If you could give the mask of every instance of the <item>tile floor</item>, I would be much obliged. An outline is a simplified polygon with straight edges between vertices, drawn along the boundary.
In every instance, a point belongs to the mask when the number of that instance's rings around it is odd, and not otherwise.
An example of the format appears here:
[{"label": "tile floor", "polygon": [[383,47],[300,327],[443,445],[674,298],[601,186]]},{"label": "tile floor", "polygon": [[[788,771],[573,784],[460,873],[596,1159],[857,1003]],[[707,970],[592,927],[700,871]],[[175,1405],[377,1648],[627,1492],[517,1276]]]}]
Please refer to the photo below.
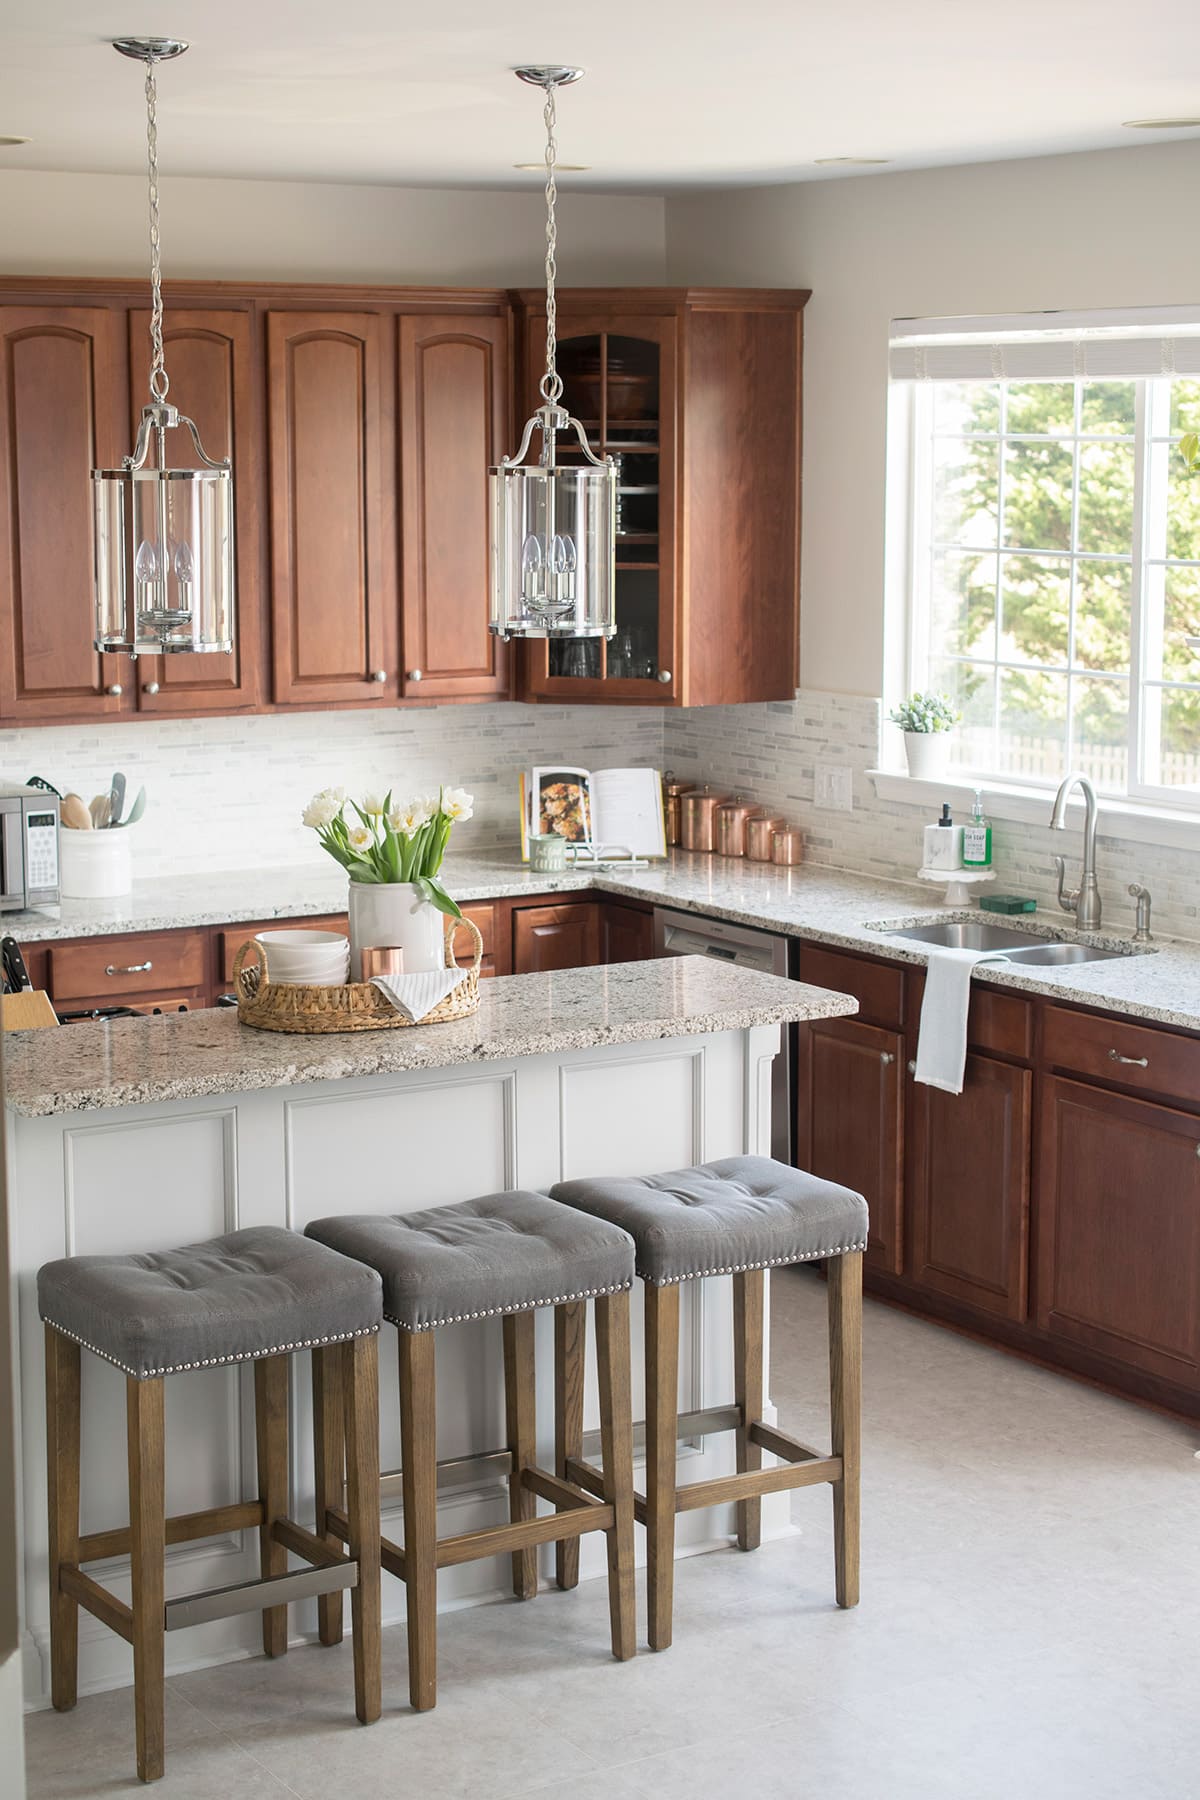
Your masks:
[{"label": "tile floor", "polygon": [[[804,1533],[745,1557],[732,1550],[680,1563],[675,1646],[620,1666],[607,1658],[605,1585],[445,1616],[441,1644],[442,1699],[432,1715],[407,1711],[403,1630],[385,1634],[385,1718],[367,1731],[347,1721],[348,1653],[301,1646],[280,1663],[245,1662],[175,1678],[168,1685],[168,1765],[161,1800],[445,1800],[567,1791],[573,1800],[799,1800],[826,1793],[853,1800],[1188,1800],[1200,1794],[1200,1459],[1200,1433],[877,1305],[867,1305],[863,1599],[851,1614],[833,1607],[828,1492],[797,1493],[793,1512]],[[29,1800],[75,1800],[133,1792],[131,1698],[125,1691],[84,1699],[72,1715],[37,1714],[28,1721]],[[788,1271],[774,1279],[773,1392],[785,1427],[816,1439],[824,1421],[824,1290],[809,1274]]]}]

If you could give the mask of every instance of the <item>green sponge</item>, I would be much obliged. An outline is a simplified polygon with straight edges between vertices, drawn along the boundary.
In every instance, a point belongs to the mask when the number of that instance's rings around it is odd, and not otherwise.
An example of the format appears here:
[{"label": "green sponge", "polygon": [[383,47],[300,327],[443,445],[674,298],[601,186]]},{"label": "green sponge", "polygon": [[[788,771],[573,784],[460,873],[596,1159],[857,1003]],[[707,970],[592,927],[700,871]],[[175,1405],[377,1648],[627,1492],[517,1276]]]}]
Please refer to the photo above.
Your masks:
[{"label": "green sponge", "polygon": [[1004,894],[986,894],[980,898],[980,906],[982,910],[1007,915],[1035,912],[1037,903],[1033,898]]}]

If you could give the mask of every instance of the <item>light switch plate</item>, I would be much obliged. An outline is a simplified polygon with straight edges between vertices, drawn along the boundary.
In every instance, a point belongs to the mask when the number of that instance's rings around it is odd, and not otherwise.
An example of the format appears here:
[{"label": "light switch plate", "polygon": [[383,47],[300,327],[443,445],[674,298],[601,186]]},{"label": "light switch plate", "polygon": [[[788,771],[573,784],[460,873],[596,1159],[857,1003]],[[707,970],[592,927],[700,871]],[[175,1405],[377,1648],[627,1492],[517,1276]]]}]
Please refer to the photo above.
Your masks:
[{"label": "light switch plate", "polygon": [[852,768],[845,766],[818,762],[814,766],[814,805],[829,810],[849,812],[853,810],[853,791]]}]

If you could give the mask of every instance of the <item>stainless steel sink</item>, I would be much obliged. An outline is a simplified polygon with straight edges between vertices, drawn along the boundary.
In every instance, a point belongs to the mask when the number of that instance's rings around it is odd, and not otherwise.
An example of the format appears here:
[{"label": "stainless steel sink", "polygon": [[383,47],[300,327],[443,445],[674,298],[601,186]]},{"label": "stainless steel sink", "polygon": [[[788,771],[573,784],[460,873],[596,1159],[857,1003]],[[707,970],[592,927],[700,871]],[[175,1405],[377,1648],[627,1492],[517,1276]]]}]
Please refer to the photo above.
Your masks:
[{"label": "stainless steel sink", "polygon": [[1048,933],[1015,930],[1008,927],[972,920],[955,922],[943,921],[924,926],[895,929],[889,935],[931,945],[1003,953],[1009,960],[1041,966],[1060,966],[1112,959],[1133,953],[1130,949],[1103,948],[1081,942],[1053,940]]},{"label": "stainless steel sink", "polygon": [[1007,958],[1026,964],[1057,966],[1118,958],[1135,952],[1111,949],[1075,942],[1048,942],[1016,951],[1006,951]]}]

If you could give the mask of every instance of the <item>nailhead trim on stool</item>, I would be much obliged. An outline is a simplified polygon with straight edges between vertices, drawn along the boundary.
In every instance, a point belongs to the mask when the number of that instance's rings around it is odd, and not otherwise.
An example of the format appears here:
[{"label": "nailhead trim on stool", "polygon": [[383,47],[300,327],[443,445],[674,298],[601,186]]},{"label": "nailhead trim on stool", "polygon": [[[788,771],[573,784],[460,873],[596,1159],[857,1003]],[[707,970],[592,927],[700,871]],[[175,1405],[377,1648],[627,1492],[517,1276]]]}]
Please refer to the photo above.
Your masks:
[{"label": "nailhead trim on stool", "polygon": [[778,1266],[792,1266],[812,1261],[821,1261],[827,1258],[866,1250],[868,1242],[865,1238],[858,1242],[833,1247],[803,1256],[788,1256],[691,1271],[670,1281],[656,1281],[650,1276],[641,1277],[648,1285],[657,1286],[681,1285],[686,1280],[741,1273]]},{"label": "nailhead trim on stool", "polygon": [[233,1355],[214,1357],[138,1372],[48,1317],[43,1322],[62,1335],[112,1365],[131,1378],[141,1380],[155,1379],[176,1373],[255,1360],[350,1341],[356,1338],[378,1334],[379,1326],[373,1326],[365,1330],[280,1344]]},{"label": "nailhead trim on stool", "polygon": [[399,1329],[416,1332],[422,1332],[461,1322],[466,1322],[501,1315],[514,1314],[547,1306],[563,1304],[595,1298],[630,1290],[633,1284],[632,1279],[618,1284],[582,1290],[573,1293],[542,1298],[448,1316],[413,1326],[385,1313],[384,1319]]}]

